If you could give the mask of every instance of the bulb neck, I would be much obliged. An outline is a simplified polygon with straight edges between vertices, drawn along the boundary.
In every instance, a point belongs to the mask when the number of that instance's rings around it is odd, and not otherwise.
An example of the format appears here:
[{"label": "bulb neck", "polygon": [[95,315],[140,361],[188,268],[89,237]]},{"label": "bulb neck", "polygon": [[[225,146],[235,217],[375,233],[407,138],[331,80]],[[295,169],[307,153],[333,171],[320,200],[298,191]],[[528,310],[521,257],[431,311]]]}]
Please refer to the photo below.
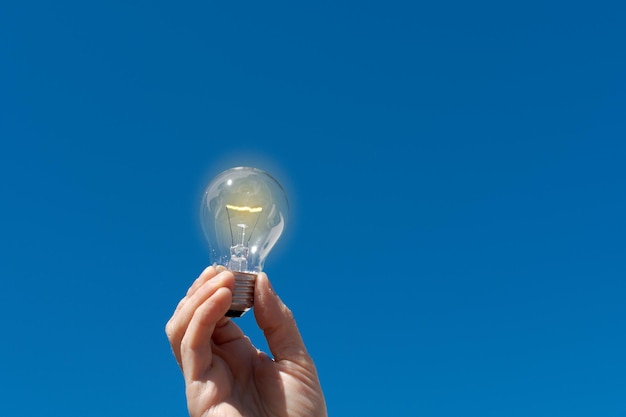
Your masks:
[{"label": "bulb neck", "polygon": [[240,272],[236,271],[231,271],[235,278],[235,287],[232,296],[232,302],[230,307],[226,314],[227,317],[235,318],[240,317],[252,307],[254,303],[254,290],[257,274],[253,273]]}]

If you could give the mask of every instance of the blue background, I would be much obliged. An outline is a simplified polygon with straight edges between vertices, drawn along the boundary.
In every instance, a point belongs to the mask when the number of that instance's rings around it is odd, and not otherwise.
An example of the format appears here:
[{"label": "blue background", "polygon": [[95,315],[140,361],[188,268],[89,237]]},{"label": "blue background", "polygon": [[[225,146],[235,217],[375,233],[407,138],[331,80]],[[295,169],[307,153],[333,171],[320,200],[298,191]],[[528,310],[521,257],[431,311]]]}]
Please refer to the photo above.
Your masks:
[{"label": "blue background", "polygon": [[[265,267],[277,291],[293,311],[318,368],[331,416],[626,416],[626,240],[626,27],[624,2],[588,1],[294,2],[34,1],[4,1],[0,7],[0,416],[186,416],[183,381],[164,334],[164,326],[179,299],[208,262],[207,246],[199,230],[198,209],[203,187],[217,172],[235,165],[252,165],[267,170],[283,184],[291,203],[290,222]],[[257,346],[267,349],[250,313],[238,321]]]}]

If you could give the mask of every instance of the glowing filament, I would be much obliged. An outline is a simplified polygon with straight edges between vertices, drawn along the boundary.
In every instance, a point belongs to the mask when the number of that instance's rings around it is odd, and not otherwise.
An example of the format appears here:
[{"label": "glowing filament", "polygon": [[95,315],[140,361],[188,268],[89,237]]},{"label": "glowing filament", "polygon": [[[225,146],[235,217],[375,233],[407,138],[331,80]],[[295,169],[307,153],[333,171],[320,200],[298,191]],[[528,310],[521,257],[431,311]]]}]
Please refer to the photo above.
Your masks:
[{"label": "glowing filament", "polygon": [[258,213],[262,211],[264,209],[261,207],[257,207],[239,206],[231,205],[227,204],[225,208],[237,211],[253,213]]}]

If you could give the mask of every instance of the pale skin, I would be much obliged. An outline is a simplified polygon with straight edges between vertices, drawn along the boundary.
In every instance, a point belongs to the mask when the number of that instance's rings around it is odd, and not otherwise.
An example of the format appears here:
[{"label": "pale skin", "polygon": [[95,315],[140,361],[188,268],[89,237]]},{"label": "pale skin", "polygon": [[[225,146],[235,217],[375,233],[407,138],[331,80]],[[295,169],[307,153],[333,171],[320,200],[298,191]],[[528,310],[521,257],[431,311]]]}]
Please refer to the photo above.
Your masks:
[{"label": "pale skin", "polygon": [[222,268],[208,267],[200,274],[179,304],[166,326],[166,333],[184,377],[188,410],[191,417],[272,416],[297,416],[308,417],[327,416],[325,401],[315,366],[306,349],[292,313],[274,292],[265,273],[260,273],[256,280],[254,314],[259,328],[263,331],[273,358],[255,348],[233,319],[224,316],[231,303],[234,278],[232,273]]}]

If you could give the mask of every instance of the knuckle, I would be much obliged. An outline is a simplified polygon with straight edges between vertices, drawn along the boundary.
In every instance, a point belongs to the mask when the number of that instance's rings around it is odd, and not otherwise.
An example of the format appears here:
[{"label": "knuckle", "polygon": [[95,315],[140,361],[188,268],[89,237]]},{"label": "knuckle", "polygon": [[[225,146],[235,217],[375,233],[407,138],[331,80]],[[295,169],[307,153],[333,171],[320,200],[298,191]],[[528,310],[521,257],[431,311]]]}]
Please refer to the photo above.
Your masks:
[{"label": "knuckle", "polygon": [[292,310],[285,305],[283,303],[282,309],[282,313],[286,320],[290,322],[294,322],[295,324],[295,318],[293,313]]},{"label": "knuckle", "polygon": [[171,340],[173,336],[174,332],[174,328],[175,326],[172,319],[171,319],[166,323],[165,328],[165,332],[167,337]]}]

